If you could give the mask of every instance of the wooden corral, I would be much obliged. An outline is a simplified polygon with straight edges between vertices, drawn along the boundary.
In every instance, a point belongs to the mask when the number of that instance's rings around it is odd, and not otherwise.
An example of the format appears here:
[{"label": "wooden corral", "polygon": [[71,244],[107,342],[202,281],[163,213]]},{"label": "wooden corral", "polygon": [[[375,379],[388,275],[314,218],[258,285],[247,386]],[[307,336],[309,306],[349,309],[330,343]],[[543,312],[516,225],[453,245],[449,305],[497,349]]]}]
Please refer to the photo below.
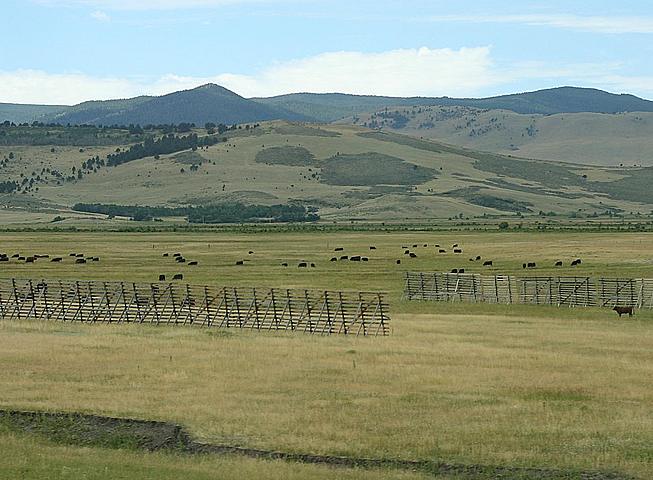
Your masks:
[{"label": "wooden corral", "polygon": [[325,291],[269,288],[265,289],[200,286],[177,283],[147,283],[84,281],[59,281],[3,279],[0,283],[0,317],[4,319],[22,319],[29,318],[67,322],[140,323],[252,329],[259,330],[288,330],[319,334],[388,335],[388,308],[382,293]]},{"label": "wooden corral", "polygon": [[542,305],[596,307],[632,306],[638,308],[653,308],[653,279],[532,276],[528,277],[502,276],[491,276],[475,274],[433,273],[422,273],[406,272],[404,298],[409,300],[477,302],[507,304],[535,304]]}]

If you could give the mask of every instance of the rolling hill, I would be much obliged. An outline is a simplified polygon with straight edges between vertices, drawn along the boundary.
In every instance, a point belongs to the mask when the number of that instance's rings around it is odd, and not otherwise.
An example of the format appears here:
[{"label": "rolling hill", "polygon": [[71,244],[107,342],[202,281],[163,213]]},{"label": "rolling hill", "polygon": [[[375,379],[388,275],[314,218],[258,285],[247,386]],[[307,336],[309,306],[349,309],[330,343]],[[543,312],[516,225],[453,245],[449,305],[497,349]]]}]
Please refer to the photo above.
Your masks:
[{"label": "rolling hill", "polygon": [[337,123],[349,123],[422,138],[432,139],[473,149],[538,159],[607,166],[634,165],[653,166],[653,113],[647,112],[607,114],[591,113],[570,113],[549,115],[533,114],[525,115],[506,110],[490,110],[465,107],[394,107],[349,118]]},{"label": "rolling hill", "polygon": [[[70,208],[77,203],[162,206],[168,207],[203,206],[237,202],[254,205],[299,204],[317,208],[323,220],[361,220],[398,221],[493,215],[538,215],[541,211],[561,215],[589,215],[597,213],[634,212],[650,213],[653,209],[653,195],[650,190],[653,168],[612,168],[549,162],[485,153],[461,147],[348,125],[313,125],[273,121],[252,129],[237,129],[224,133],[217,144],[135,159],[113,166],[97,164],[82,166],[90,158],[104,159],[118,150],[125,151],[134,141],[129,134],[107,133],[114,144],[77,146],[21,145],[0,145],[0,171],[4,179],[21,183],[21,190],[0,195],[2,216],[24,212],[44,212],[51,217],[57,212],[64,216],[71,215]],[[200,139],[207,135],[204,130],[195,130]]]}]

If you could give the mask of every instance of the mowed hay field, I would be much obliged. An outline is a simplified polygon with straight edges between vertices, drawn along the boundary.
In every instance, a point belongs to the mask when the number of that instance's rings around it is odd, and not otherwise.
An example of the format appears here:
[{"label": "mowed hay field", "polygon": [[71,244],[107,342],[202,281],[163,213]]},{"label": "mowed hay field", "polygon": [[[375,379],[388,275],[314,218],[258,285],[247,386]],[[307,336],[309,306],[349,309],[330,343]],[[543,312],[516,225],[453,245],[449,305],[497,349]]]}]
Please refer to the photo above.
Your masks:
[{"label": "mowed hay field", "polygon": [[[469,464],[541,467],[577,470],[615,470],[648,479],[653,473],[653,312],[638,311],[633,318],[619,318],[610,310],[424,303],[410,303],[400,300],[404,270],[432,271],[463,267],[472,272],[484,269],[467,258],[477,255],[494,261],[493,273],[520,273],[523,261],[537,261],[539,274],[653,277],[653,236],[648,234],[378,233],[291,234],[287,233],[247,234],[2,233],[0,252],[65,256],[63,265],[41,260],[32,265],[14,262],[0,264],[3,277],[157,281],[159,273],[183,273],[190,283],[386,291],[391,304],[392,334],[388,337],[321,337],[295,333],[116,325],[61,324],[35,321],[0,321],[0,408],[72,412],[179,422],[201,441],[292,452],[402,459],[420,459]],[[114,451],[60,446],[39,438],[1,431],[2,450],[37,456],[36,464],[63,468],[65,458],[82,470],[125,468],[124,477],[139,478],[138,468],[159,468],[162,479],[183,471],[191,478],[211,478],[209,473],[252,472],[248,476],[278,478],[423,478],[409,473],[339,470],[242,459],[194,458],[160,454],[126,453],[122,464]],[[329,262],[335,247],[344,247],[344,254],[370,256],[367,263]],[[100,262],[75,266],[67,255],[73,251],[101,257]],[[15,456],[0,460],[0,472],[15,472],[23,468]],[[179,251],[199,266],[178,265],[161,254]],[[436,254],[435,243],[450,251],[453,243],[461,244],[464,256]],[[555,260],[568,261],[583,258],[580,269],[554,269]],[[315,269],[297,269],[299,260],[317,263]],[[414,260],[403,255],[402,244],[419,254]]]}]

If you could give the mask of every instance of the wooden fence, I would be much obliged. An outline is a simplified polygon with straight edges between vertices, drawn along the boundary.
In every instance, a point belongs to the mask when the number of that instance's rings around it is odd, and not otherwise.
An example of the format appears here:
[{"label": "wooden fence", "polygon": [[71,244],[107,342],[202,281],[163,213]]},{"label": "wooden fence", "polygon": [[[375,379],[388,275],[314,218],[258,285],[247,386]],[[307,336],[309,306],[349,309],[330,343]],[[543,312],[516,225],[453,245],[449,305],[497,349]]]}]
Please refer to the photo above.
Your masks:
[{"label": "wooden fence", "polygon": [[290,289],[223,288],[175,283],[161,283],[153,284],[125,282],[81,281],[60,281],[0,279],[0,318],[7,319],[31,318],[66,322],[109,323],[140,323],[232,328],[246,328],[258,330],[288,330],[319,334],[388,335],[388,308],[382,293],[325,291]]},{"label": "wooden fence", "polygon": [[405,279],[404,298],[409,300],[479,302],[503,304],[534,304],[564,306],[602,307],[631,306],[638,308],[653,308],[653,279],[569,277],[534,276],[530,277],[498,276],[488,276],[476,274],[432,273],[419,273],[407,272]]}]

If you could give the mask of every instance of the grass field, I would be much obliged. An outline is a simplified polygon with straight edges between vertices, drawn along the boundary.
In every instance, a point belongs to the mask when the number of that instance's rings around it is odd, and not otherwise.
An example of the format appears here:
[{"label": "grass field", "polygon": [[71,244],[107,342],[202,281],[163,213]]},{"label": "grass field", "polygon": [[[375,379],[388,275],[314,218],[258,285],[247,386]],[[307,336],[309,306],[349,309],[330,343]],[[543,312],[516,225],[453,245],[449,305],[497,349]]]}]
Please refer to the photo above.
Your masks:
[{"label": "grass field", "polygon": [[[388,291],[391,303],[392,335],[386,338],[315,337],[297,334],[161,328],[141,326],[92,326],[21,321],[0,321],[0,408],[77,412],[178,422],[202,441],[293,452],[494,465],[622,471],[644,479],[653,475],[653,390],[649,382],[653,374],[653,312],[640,311],[631,319],[618,319],[610,310],[401,302],[402,272],[446,270],[461,266],[476,272],[484,269],[467,259],[474,254],[494,261],[493,273],[519,273],[525,259],[542,265],[537,273],[653,277],[653,234],[382,233],[282,234],[250,235],[240,234],[2,233],[0,251],[66,256],[61,266],[40,260],[36,264],[1,263],[2,275],[30,278],[83,278],[155,281],[159,273],[183,272],[190,283]],[[119,453],[102,449],[65,446],[11,432],[0,433],[0,444],[4,450],[38,457],[32,468],[57,468],[65,479],[64,467],[76,472],[108,468],[105,478],[120,474],[127,478],[169,478],[183,470],[194,478],[210,478],[211,472],[222,471],[225,479],[244,471],[252,477],[294,478],[423,478],[416,474],[343,470],[240,459],[188,458],[165,454]],[[329,261],[335,247],[345,247],[345,254],[367,254],[371,261],[362,265]],[[178,251],[200,263],[198,267],[178,266],[161,254]],[[66,255],[73,251],[101,257],[101,262],[75,266]],[[448,249],[457,242],[466,250],[462,257],[435,253],[436,242]],[[26,466],[15,458],[3,456],[0,472],[15,472]],[[580,270],[553,268],[555,260],[584,259]],[[293,262],[305,259],[317,263],[317,269],[298,270]],[[415,260],[403,255],[403,244],[419,254]],[[240,259],[248,260],[243,268],[234,264]]]}]

